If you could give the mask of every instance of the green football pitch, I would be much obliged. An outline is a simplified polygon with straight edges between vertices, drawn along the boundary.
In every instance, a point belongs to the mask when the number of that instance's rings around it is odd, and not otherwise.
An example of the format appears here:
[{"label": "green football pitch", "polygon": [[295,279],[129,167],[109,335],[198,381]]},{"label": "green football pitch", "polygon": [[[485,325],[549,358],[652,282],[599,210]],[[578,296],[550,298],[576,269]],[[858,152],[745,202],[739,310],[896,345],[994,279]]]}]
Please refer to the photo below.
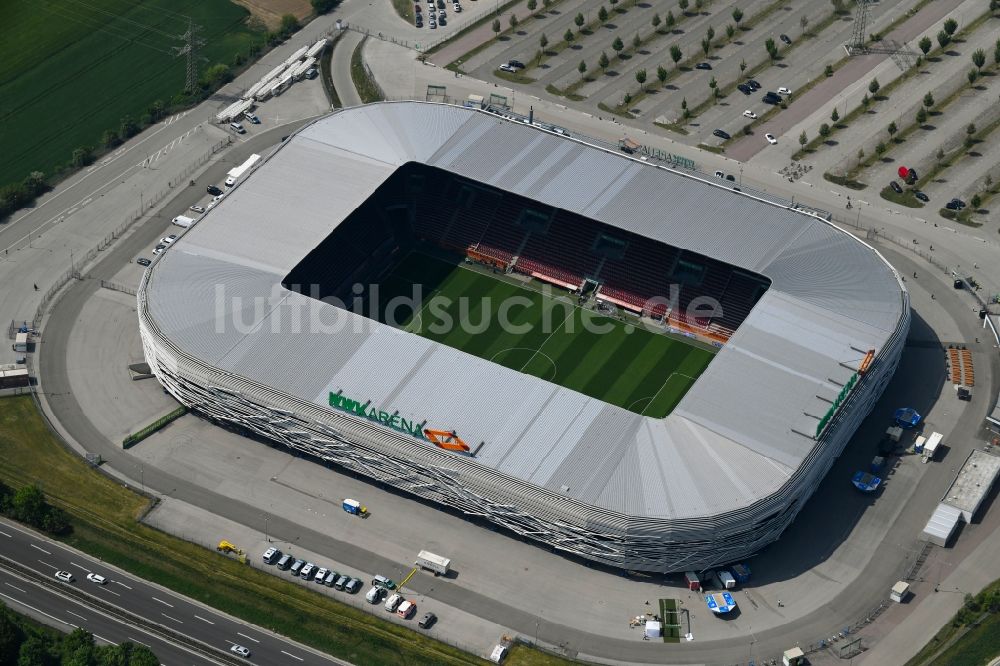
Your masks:
[{"label": "green football pitch", "polygon": [[[661,418],[669,414],[713,358],[714,352],[686,340],[615,319],[578,306],[575,299],[544,294],[537,283],[524,284],[505,276],[496,276],[419,253],[410,253],[379,283],[377,305],[367,304],[369,316],[446,345],[646,416]],[[421,295],[415,306],[392,307],[395,297],[412,297],[416,288]]]}]

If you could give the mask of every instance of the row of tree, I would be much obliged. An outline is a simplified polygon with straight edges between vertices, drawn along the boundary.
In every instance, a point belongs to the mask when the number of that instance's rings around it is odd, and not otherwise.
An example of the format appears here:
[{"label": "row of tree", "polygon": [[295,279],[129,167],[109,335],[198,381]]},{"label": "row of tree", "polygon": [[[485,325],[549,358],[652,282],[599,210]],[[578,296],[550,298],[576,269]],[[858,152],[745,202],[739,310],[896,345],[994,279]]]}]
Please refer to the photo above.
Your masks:
[{"label": "row of tree", "polygon": [[49,504],[40,488],[35,485],[24,486],[15,491],[0,481],[0,512],[13,519],[53,534],[68,534],[72,529],[68,514],[62,510]]},{"label": "row of tree", "polygon": [[65,635],[52,630],[42,628],[10,610],[6,606],[0,605],[0,666],[159,666],[159,659],[148,647],[127,642],[116,645],[97,646],[91,633],[79,628]]}]

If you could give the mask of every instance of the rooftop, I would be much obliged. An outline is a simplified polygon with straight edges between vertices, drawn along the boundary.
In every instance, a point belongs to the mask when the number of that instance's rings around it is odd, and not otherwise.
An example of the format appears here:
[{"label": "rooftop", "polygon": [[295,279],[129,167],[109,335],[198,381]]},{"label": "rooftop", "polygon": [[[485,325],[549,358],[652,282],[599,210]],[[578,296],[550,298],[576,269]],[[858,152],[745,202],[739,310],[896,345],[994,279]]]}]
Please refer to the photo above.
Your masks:
[{"label": "rooftop", "polygon": [[1000,457],[984,451],[977,449],[972,452],[960,471],[943,499],[944,503],[962,511],[971,517],[989,492],[1000,470]]}]

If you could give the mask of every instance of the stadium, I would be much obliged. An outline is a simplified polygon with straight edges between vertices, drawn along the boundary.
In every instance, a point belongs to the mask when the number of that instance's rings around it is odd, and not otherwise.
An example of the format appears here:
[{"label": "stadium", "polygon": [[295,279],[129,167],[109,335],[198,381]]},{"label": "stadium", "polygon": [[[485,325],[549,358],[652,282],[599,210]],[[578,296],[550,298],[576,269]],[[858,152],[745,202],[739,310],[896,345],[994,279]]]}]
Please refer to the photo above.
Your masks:
[{"label": "stadium", "polygon": [[391,102],[342,110],[311,123],[282,143],[146,271],[137,295],[143,352],[159,381],[178,400],[212,420],[253,433],[573,555],[627,570],[666,572],[704,569],[748,557],[779,537],[808,499],[888,384],[899,361],[910,322],[909,297],[898,274],[873,248],[812,213],[685,172],[645,162],[586,140],[477,109],[421,102]]}]

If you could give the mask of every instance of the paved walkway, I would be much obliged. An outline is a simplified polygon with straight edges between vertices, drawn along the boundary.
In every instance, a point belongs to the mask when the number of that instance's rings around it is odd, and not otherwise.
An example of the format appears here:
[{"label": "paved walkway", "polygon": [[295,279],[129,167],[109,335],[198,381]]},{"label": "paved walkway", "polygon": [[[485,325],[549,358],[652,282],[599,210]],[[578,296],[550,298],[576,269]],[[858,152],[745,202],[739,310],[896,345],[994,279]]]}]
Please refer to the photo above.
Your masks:
[{"label": "paved walkway", "polygon": [[355,106],[362,103],[351,76],[351,59],[356,47],[364,38],[363,34],[353,31],[348,31],[338,40],[331,57],[331,73],[333,84],[342,104],[346,107]]},{"label": "paved walkway", "polygon": [[[495,34],[492,29],[492,20],[487,22],[446,45],[442,49],[431,56],[431,61],[442,67],[446,66],[478,46],[492,39]],[[516,15],[521,23],[533,13],[527,7],[525,2],[499,14],[502,30],[506,30],[509,26],[509,18],[511,14]],[[540,13],[545,11],[539,1],[539,8],[535,10]]]}]

